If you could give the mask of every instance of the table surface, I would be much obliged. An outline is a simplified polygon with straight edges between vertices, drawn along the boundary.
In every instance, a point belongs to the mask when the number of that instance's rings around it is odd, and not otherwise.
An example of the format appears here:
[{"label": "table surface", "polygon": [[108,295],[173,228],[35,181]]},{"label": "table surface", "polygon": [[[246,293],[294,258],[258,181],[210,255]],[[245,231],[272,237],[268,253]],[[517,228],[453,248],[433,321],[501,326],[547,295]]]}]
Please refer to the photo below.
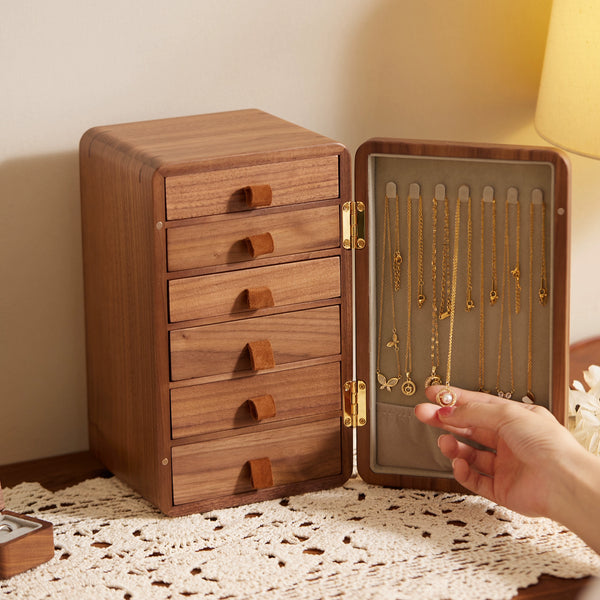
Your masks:
[{"label": "table surface", "polygon": [[[38,482],[47,489],[55,491],[94,477],[112,477],[111,473],[95,458],[87,451],[60,456],[41,459],[8,465],[0,466],[0,480],[4,487],[12,487],[24,481]],[[589,582],[589,578],[577,580],[564,579],[543,575],[537,584],[520,590],[516,599],[573,600]],[[574,379],[582,379],[582,372],[591,364],[600,364],[600,337],[578,342],[570,347],[570,382]]]}]

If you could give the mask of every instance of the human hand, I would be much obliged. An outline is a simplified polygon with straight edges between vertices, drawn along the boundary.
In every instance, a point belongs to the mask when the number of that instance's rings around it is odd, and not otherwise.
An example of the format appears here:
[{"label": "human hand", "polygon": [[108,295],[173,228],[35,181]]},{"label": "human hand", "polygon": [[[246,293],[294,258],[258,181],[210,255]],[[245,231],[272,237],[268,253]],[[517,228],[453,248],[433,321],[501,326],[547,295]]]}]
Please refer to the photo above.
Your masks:
[{"label": "human hand", "polygon": [[[482,393],[453,388],[457,396],[456,406],[441,408],[433,404],[421,404],[415,407],[415,415],[421,422],[449,431],[437,440],[443,454],[451,460],[455,479],[466,488],[495,502],[528,516],[550,516],[555,518],[561,490],[561,466],[569,452],[577,454],[583,450],[565,428],[561,426],[551,413],[543,407],[523,404]],[[440,386],[430,386],[425,394],[432,403]],[[477,449],[467,443],[458,440],[455,436],[483,445],[487,449]]]}]

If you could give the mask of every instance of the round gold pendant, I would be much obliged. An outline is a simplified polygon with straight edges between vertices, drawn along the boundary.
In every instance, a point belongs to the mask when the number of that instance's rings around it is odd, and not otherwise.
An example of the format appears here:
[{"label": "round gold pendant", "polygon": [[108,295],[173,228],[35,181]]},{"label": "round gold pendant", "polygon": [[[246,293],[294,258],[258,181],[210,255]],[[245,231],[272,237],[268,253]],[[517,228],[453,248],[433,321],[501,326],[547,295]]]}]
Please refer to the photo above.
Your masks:
[{"label": "round gold pendant", "polygon": [[401,387],[402,393],[407,396],[412,396],[416,391],[416,386],[412,380],[408,379],[404,381]]},{"label": "round gold pendant", "polygon": [[455,393],[451,391],[448,387],[445,387],[436,394],[436,400],[437,404],[443,407],[450,406],[454,406],[456,403],[456,397]]},{"label": "round gold pendant", "polygon": [[430,375],[425,381],[425,387],[427,388],[433,385],[440,385],[442,382],[441,378],[437,375],[433,374],[435,375]]}]

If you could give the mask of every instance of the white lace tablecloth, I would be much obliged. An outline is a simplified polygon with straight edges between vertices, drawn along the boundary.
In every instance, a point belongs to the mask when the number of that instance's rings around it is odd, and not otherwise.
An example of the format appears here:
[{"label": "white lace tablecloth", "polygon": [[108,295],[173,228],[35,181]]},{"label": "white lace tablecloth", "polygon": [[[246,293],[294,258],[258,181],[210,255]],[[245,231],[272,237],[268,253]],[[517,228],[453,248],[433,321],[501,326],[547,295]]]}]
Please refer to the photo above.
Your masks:
[{"label": "white lace tablecloth", "polygon": [[4,491],[7,508],[53,522],[56,550],[54,558],[44,565],[0,583],[0,593],[9,599],[101,599],[138,600],[181,598],[243,599],[295,599],[346,598],[352,599],[495,600],[512,598],[520,588],[535,583],[543,573],[572,579],[600,573],[600,558],[576,536],[550,520],[525,518],[479,497],[412,490],[397,490],[371,486],[356,477],[340,488],[179,518],[167,518],[116,478],[97,478],[58,492],[49,492],[36,483],[25,483]]}]

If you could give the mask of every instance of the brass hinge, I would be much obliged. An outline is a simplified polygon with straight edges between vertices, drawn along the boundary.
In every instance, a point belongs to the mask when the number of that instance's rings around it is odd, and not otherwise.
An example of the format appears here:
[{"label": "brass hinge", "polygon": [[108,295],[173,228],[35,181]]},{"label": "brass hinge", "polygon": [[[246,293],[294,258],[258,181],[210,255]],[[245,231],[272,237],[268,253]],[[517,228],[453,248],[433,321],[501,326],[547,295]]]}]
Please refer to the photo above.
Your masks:
[{"label": "brass hinge", "polygon": [[365,233],[365,206],[363,202],[347,202],[342,205],[343,238],[342,242],[343,248],[348,250],[353,249],[362,249],[366,246]]},{"label": "brass hinge", "polygon": [[354,428],[363,426],[367,423],[366,398],[366,383],[360,381],[347,381],[344,385],[344,426]]}]

